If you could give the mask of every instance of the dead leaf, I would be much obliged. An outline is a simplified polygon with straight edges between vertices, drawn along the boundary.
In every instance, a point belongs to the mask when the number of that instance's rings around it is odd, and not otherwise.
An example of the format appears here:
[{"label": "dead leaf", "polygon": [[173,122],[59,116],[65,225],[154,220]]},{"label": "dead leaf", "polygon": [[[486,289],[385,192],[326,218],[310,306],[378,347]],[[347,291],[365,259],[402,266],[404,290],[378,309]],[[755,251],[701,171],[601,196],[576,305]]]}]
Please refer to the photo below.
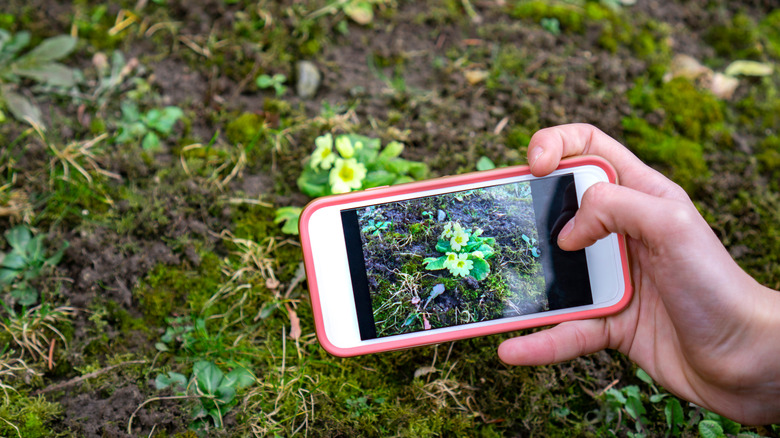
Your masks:
[{"label": "dead leaf", "polygon": [[286,307],[290,321],[291,326],[290,333],[290,339],[297,340],[301,337],[302,331],[300,324],[300,320],[295,310],[287,303]]},{"label": "dead leaf", "polygon": [[489,75],[488,71],[480,70],[467,70],[463,73],[466,79],[470,85],[474,85],[478,84],[486,79]]},{"label": "dead leaf", "polygon": [[724,71],[725,75],[730,76],[736,76],[740,75],[745,76],[754,76],[758,77],[771,75],[774,69],[773,64],[744,60],[738,60],[731,63]]},{"label": "dead leaf", "polygon": [[731,98],[739,85],[739,81],[737,78],[719,73],[715,73],[712,78],[709,88],[710,90],[716,97],[727,100]]},{"label": "dead leaf", "polygon": [[711,69],[703,65],[697,60],[689,55],[677,54],[672,60],[668,71],[663,79],[666,82],[678,77],[682,77],[694,80],[705,75],[710,75],[713,73]]},{"label": "dead leaf", "polygon": [[344,6],[344,13],[352,20],[361,25],[369,25],[373,20],[373,12],[372,5],[365,1],[353,1]]},{"label": "dead leaf", "polygon": [[427,366],[425,367],[421,367],[416,369],[414,373],[414,377],[415,379],[438,371],[435,367],[431,366]]}]

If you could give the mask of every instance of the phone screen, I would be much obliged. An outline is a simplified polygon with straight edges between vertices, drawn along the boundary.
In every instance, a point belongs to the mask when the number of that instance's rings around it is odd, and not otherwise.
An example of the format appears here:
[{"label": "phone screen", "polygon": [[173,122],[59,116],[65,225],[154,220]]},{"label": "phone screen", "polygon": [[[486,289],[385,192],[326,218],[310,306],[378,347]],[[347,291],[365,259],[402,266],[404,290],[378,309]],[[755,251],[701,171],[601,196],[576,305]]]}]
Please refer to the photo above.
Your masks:
[{"label": "phone screen", "polygon": [[341,215],[361,339],[365,340],[593,304],[585,251],[564,252],[556,244],[559,231],[578,210],[577,198],[573,173],[556,176],[374,205],[341,211]]}]

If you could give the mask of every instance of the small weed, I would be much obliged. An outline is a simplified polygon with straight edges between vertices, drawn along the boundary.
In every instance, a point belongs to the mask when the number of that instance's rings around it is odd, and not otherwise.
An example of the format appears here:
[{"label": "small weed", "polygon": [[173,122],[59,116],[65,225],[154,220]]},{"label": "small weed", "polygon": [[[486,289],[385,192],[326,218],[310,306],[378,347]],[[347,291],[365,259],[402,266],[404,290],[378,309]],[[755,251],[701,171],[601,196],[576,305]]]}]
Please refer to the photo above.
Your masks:
[{"label": "small weed", "polygon": [[44,235],[40,234],[34,237],[27,226],[19,225],[6,232],[5,237],[12,250],[6,254],[0,253],[2,260],[0,264],[0,287],[9,286],[11,295],[21,306],[29,306],[38,302],[39,292],[29,283],[41,275],[46,268],[52,268],[59,263],[68,244],[64,241],[61,249],[48,257],[46,255],[47,251],[43,244]]},{"label": "small weed", "polygon": [[30,44],[31,36],[29,32],[24,31],[12,34],[0,28],[0,124],[7,119],[1,109],[6,108],[16,119],[43,126],[41,110],[19,89],[19,83],[24,79],[29,79],[48,86],[65,88],[74,86],[77,81],[75,71],[57,62],[71,53],[75,48],[77,39],[66,35],[61,35],[47,39],[27,53],[20,56],[21,52]]},{"label": "small weed", "polygon": [[272,76],[265,74],[261,74],[263,75],[258,76],[255,82],[258,87],[262,89],[273,88],[275,92],[277,97],[283,96],[286,92],[288,87],[283,84],[288,80],[286,76],[282,74],[275,74]]},{"label": "small weed", "polygon": [[193,410],[191,428],[198,430],[208,430],[211,422],[215,428],[223,428],[223,417],[237,404],[236,391],[245,388],[256,382],[256,377],[245,368],[238,366],[225,375],[217,365],[208,361],[199,361],[194,364],[191,377],[188,381],[185,375],[171,371],[165,374],[159,374],[155,380],[155,387],[160,390],[170,387],[177,396],[190,396],[198,401]]},{"label": "small weed", "polygon": [[540,21],[540,25],[547,31],[553,35],[557,36],[561,34],[560,22],[557,18],[551,17],[553,18],[542,18]]},{"label": "small weed", "polygon": [[282,232],[286,234],[298,235],[298,224],[300,215],[303,208],[291,206],[292,207],[283,207],[276,210],[274,222],[276,224],[283,223]]},{"label": "small weed", "polygon": [[376,221],[373,219],[369,219],[368,224],[360,230],[363,233],[369,233],[374,236],[378,236],[382,234],[380,233],[389,229],[393,222],[389,221]]},{"label": "small weed", "polygon": [[76,309],[69,307],[60,307],[52,308],[47,303],[18,313],[3,305],[8,315],[1,320],[0,325],[11,337],[14,343],[37,360],[50,359],[50,367],[51,363],[50,352],[53,348],[55,335],[67,346],[67,340],[61,331],[57,329],[56,325],[68,322],[71,316],[75,313]]},{"label": "small weed", "polygon": [[122,103],[122,117],[115,141],[123,144],[140,141],[144,150],[155,151],[160,149],[161,139],[167,138],[171,133],[176,122],[184,116],[183,112],[179,107],[169,106],[162,109],[152,109],[144,113],[140,112],[137,105],[132,102],[127,101]]}]

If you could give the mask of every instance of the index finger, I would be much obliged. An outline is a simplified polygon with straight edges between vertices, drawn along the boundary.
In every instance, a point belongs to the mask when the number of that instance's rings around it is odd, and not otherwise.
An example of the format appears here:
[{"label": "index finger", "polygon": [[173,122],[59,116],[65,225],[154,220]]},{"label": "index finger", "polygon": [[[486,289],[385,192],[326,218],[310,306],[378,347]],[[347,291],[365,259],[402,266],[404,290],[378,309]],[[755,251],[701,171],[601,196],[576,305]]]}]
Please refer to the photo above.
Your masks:
[{"label": "index finger", "polygon": [[605,158],[615,167],[621,184],[652,195],[678,198],[687,196],[682,189],[658,172],[646,165],[624,146],[601,130],[589,124],[569,124],[542,129],[535,133],[529,142],[528,155],[532,173],[537,176],[544,176],[556,169],[561,159],[567,157],[592,154]]}]

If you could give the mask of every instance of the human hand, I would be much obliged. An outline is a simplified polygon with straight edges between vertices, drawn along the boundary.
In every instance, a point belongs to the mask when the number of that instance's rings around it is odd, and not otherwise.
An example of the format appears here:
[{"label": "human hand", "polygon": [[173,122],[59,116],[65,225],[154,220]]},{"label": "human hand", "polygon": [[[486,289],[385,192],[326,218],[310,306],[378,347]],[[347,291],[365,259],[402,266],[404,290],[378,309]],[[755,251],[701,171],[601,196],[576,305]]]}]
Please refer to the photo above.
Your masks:
[{"label": "human hand", "polygon": [[545,176],[557,167],[561,158],[587,154],[598,155],[610,161],[617,171],[620,185],[601,183],[589,188],[583,196],[580,210],[559,234],[558,243],[563,250],[579,250],[614,232],[626,236],[634,294],[630,305],[620,313],[604,318],[566,322],[549,329],[504,341],[497,350],[501,360],[512,365],[536,365],[556,363],[608,348],[620,350],[669,391],[684,399],[745,424],[766,424],[780,421],[780,294],[759,284],[736,264],[683,190],[667,178],[644,164],[621,144],[593,126],[581,124],[571,124],[541,130],[532,137],[527,151],[532,172],[535,176]]}]

